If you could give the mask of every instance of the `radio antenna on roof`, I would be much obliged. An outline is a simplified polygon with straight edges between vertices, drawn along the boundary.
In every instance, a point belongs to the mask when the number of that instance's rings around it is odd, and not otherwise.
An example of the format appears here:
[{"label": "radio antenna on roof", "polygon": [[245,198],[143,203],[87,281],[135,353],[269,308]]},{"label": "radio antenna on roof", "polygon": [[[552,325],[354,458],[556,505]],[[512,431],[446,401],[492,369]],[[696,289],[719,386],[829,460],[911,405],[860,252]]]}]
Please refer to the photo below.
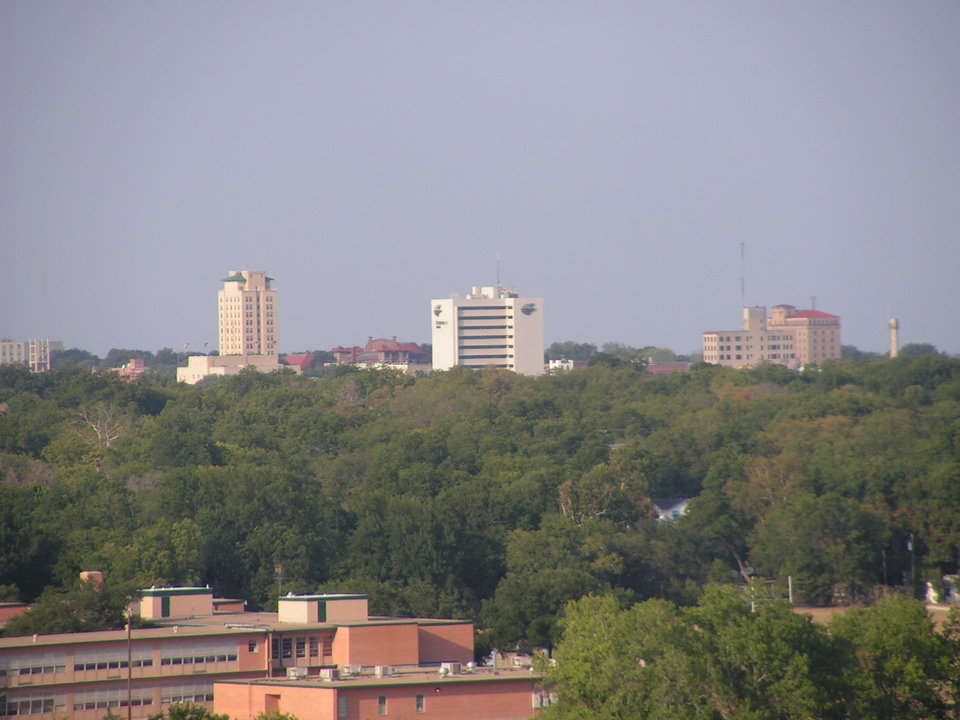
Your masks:
[{"label": "radio antenna on roof", "polygon": [[740,280],[741,308],[745,307],[745,283],[744,268],[745,242],[740,242]]}]

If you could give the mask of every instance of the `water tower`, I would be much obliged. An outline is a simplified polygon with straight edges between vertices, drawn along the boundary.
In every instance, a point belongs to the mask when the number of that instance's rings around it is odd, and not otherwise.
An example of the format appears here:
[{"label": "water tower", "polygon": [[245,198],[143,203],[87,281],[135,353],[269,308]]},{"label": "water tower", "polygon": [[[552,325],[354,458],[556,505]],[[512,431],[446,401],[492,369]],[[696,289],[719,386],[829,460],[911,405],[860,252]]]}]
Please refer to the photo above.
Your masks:
[{"label": "water tower", "polygon": [[891,318],[888,323],[888,325],[890,332],[890,346],[889,357],[894,358],[898,356],[899,340],[899,322],[897,318]]}]

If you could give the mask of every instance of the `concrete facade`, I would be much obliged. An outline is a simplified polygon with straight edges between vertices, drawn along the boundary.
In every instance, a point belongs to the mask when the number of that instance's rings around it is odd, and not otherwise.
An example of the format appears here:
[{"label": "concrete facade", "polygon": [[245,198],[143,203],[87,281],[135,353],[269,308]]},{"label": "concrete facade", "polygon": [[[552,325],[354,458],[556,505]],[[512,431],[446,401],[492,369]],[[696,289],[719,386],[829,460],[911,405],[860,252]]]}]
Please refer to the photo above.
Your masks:
[{"label": "concrete facade", "polygon": [[22,365],[35,372],[49,371],[51,367],[52,353],[64,350],[63,342],[46,339],[37,339],[22,341],[3,339],[0,343],[0,365]]},{"label": "concrete facade", "polygon": [[472,292],[464,298],[456,297],[431,300],[433,364],[434,370],[445,370],[457,366],[476,368],[491,366],[510,370],[525,375],[540,375],[544,373],[544,307],[542,298],[519,297],[517,289],[497,286],[473,287]]},{"label": "concrete facade", "polygon": [[799,310],[789,305],[774,306],[769,319],[764,306],[744,307],[741,330],[708,331],[703,334],[703,361],[734,368],[751,367],[763,362],[782,364],[793,369],[820,364],[825,360],[841,358],[841,324],[838,316],[815,310]]}]

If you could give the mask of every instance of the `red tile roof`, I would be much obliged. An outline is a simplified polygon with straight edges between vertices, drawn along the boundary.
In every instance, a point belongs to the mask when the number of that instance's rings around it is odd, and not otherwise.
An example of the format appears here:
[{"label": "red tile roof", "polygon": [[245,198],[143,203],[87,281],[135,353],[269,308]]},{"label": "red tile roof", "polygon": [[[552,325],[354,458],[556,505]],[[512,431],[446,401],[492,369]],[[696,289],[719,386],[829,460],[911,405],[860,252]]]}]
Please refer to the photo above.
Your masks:
[{"label": "red tile roof", "polygon": [[646,366],[647,372],[654,374],[669,374],[675,372],[690,370],[690,363],[686,362],[666,362],[664,363],[650,364]]},{"label": "red tile roof", "polygon": [[789,316],[790,319],[795,318],[804,318],[821,319],[832,318],[839,319],[839,316],[816,310],[801,310],[796,312],[795,312]]},{"label": "red tile roof", "polygon": [[303,354],[299,355],[289,355],[285,356],[284,361],[286,365],[299,367],[302,370],[307,370],[312,368],[315,359],[315,355],[311,354]]}]

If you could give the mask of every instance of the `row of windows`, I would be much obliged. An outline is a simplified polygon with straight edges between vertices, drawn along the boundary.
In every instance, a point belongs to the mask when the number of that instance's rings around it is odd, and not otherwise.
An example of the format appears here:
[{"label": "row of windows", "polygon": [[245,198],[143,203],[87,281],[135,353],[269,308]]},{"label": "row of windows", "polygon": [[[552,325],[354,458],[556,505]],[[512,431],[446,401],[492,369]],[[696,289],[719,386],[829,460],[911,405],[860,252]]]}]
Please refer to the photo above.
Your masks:
[{"label": "row of windows", "polygon": [[[718,336],[714,337],[710,336],[704,338],[714,342],[741,342],[744,340],[750,341],[756,337],[752,335],[729,336]],[[795,339],[793,335],[767,335],[765,336],[761,334],[759,337],[760,342],[786,341]]]},{"label": "row of windows", "polygon": [[216,662],[232,662],[237,660],[237,653],[230,653],[228,654],[200,655],[177,657],[165,657],[161,659],[161,665],[173,665],[200,664]]},{"label": "row of windows", "polygon": [[[349,713],[348,699],[341,695],[338,699],[338,718],[347,718]],[[388,697],[381,694],[378,698],[378,715],[388,715]],[[421,693],[416,695],[415,701],[416,713],[426,713],[425,699],[425,695]]]},{"label": "row of windows", "polygon": [[5,669],[0,669],[0,677],[7,675],[13,676],[18,675],[23,676],[28,675],[65,673],[65,665],[61,664],[55,665],[41,665],[9,668]]},{"label": "row of windows", "polygon": [[[721,345],[719,346],[707,344],[705,347],[705,351],[740,351],[744,350],[751,351],[754,349],[754,345],[737,345],[733,346],[727,345]],[[792,349],[794,345],[786,344],[770,344],[766,346],[767,350],[777,350]],[[763,351],[766,348],[761,343],[758,350]]]},{"label": "row of windows", "polygon": [[[774,360],[787,359],[796,359],[796,353],[771,353],[766,355],[761,355],[761,359],[770,359]],[[743,354],[723,354],[715,355],[711,354],[709,355],[705,355],[706,358],[720,360],[743,360]],[[749,360],[753,359],[753,355],[749,353],[745,359]]]},{"label": "row of windows", "polygon": [[64,702],[61,698],[36,698],[7,700],[0,696],[0,717],[9,717],[21,715],[60,712],[64,711],[65,707]]},{"label": "row of windows", "polygon": [[185,694],[176,694],[178,693],[164,694],[161,698],[161,703],[166,704],[178,703],[182,702],[187,703],[200,703],[213,701],[214,698],[212,688],[208,691],[196,692],[189,692]]},{"label": "row of windows", "polygon": [[[112,660],[110,661],[102,661],[81,663],[77,663],[73,666],[75,671],[83,671],[109,669],[127,668],[128,664],[128,660]],[[133,667],[148,667],[153,666],[153,659],[134,659],[129,665]]]},{"label": "row of windows", "polygon": [[[75,711],[123,707],[128,707],[128,702],[126,697],[121,698],[116,698],[91,700],[87,700],[80,702],[75,702],[73,707]],[[129,706],[136,707],[153,705],[153,697],[130,697]]]},{"label": "row of windows", "polygon": [[483,354],[463,355],[459,355],[461,360],[490,359],[504,359],[508,358],[513,357],[513,355],[503,354]]},{"label": "row of windows", "polygon": [[[301,658],[306,657],[309,650],[309,657],[319,657],[320,647],[320,639],[319,636],[295,637],[272,638],[272,653],[274,658],[280,657],[286,659],[294,657]],[[332,637],[324,636],[323,650],[325,655],[332,655]]]}]

